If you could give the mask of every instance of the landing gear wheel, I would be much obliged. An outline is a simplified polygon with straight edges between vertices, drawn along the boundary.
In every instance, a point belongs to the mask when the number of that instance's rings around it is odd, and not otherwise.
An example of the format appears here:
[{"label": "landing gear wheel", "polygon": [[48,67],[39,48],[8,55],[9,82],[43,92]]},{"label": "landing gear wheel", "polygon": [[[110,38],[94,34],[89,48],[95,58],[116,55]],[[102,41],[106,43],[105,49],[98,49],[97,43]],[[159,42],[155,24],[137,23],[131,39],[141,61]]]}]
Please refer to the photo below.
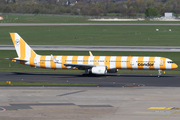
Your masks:
[{"label": "landing gear wheel", "polygon": [[96,74],[93,74],[91,70],[87,69],[85,69],[85,73],[81,75],[88,77],[91,76],[93,76]]},{"label": "landing gear wheel", "polygon": [[89,75],[92,75],[93,74],[90,70],[89,73]]}]

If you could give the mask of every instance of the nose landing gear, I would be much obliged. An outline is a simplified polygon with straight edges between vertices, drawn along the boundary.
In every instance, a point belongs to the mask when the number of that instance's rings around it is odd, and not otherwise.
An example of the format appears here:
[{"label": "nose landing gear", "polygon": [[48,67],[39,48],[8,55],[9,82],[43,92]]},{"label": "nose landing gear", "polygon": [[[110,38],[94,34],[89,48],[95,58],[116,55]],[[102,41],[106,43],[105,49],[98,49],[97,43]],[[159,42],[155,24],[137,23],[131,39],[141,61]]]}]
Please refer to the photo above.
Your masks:
[{"label": "nose landing gear", "polygon": [[158,77],[159,79],[161,75],[161,71],[163,70],[158,70]]}]

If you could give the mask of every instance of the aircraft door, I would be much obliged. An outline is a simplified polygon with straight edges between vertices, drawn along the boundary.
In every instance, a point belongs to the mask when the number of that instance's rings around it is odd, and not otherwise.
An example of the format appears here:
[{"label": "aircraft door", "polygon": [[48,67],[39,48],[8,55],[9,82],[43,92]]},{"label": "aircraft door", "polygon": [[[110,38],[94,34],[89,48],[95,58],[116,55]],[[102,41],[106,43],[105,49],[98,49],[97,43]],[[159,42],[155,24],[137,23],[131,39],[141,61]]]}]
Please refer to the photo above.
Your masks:
[{"label": "aircraft door", "polygon": [[137,57],[131,57],[130,62],[130,63],[132,69],[136,69],[137,67],[136,60],[137,62]]},{"label": "aircraft door", "polygon": [[166,69],[166,64],[165,66],[166,58],[162,58],[164,57],[160,58],[160,68],[161,70]]},{"label": "aircraft door", "polygon": [[160,66],[163,66],[165,61],[164,62],[163,58],[160,58]]},{"label": "aircraft door", "polygon": [[62,59],[60,57],[59,62],[62,63]]},{"label": "aircraft door", "polygon": [[131,57],[130,61],[130,65],[134,66],[133,65],[135,64],[133,60],[133,57]]}]

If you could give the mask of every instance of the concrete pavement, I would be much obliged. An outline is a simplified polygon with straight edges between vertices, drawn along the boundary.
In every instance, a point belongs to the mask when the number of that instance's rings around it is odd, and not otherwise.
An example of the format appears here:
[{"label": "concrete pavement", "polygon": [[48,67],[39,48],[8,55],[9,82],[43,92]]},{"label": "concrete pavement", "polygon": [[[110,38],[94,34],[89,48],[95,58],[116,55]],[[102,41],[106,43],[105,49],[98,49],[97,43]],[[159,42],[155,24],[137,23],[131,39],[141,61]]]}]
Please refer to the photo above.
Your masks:
[{"label": "concrete pavement", "polygon": [[178,120],[180,117],[180,106],[179,102],[180,98],[180,88],[178,87],[173,88],[169,87],[114,87],[109,88],[105,87],[0,87],[0,119],[5,120],[162,120]]},{"label": "concrete pavement", "polygon": [[[141,51],[158,52],[180,52],[180,47],[172,47],[156,46],[80,46],[74,45],[76,46],[70,45],[31,45],[32,49],[35,50],[48,50],[61,51],[59,50],[68,51]],[[0,50],[15,50],[14,45],[0,45]]]}]

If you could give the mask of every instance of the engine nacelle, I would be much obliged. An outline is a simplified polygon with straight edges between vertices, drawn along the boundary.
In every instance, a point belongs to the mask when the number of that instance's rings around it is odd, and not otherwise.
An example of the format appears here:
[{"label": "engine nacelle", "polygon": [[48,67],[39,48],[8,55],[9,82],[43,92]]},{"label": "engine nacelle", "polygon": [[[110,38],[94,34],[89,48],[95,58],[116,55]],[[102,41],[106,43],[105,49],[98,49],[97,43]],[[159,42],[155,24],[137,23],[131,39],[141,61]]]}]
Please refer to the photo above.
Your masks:
[{"label": "engine nacelle", "polygon": [[118,71],[118,69],[112,69],[107,71],[109,73],[117,73]]},{"label": "engine nacelle", "polygon": [[106,74],[107,72],[106,67],[104,66],[96,66],[98,67],[93,67],[91,70],[92,73],[95,74]]}]

